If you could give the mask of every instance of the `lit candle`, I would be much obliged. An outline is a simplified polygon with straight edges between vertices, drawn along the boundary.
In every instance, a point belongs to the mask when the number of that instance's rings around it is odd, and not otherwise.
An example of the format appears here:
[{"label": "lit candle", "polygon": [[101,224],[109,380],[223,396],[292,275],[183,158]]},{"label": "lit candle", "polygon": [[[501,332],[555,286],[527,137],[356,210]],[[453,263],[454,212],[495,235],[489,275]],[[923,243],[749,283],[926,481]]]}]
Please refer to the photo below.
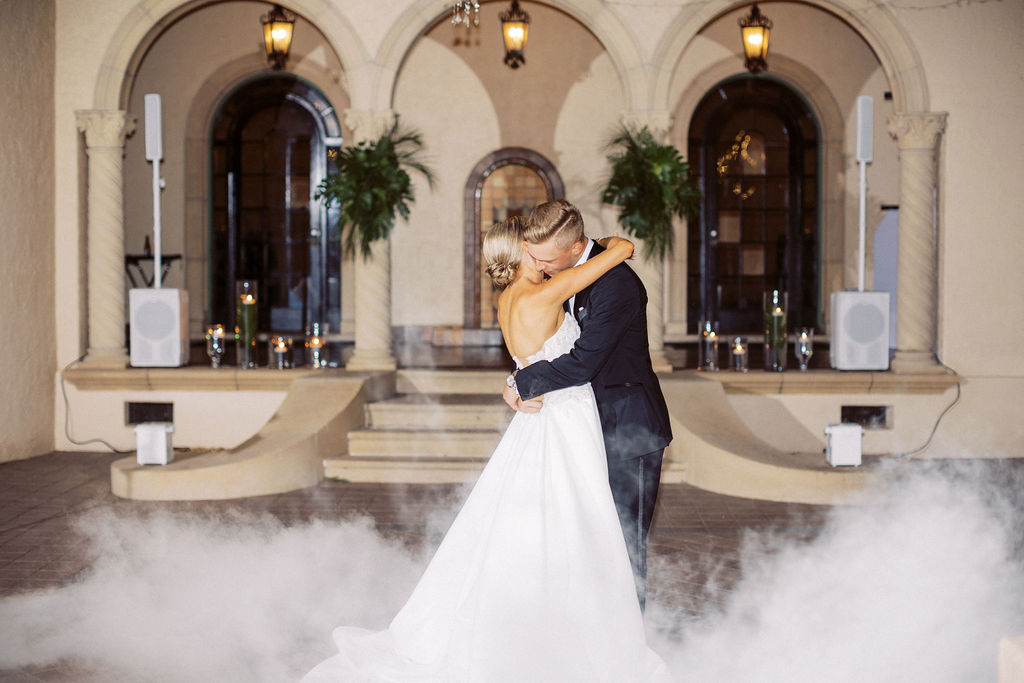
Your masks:
[{"label": "lit candle", "polygon": [[742,337],[735,337],[731,346],[732,364],[733,370],[740,372],[747,372],[748,368],[748,358],[747,347]]},{"label": "lit candle", "polygon": [[707,371],[718,371],[719,367],[718,363],[719,349],[715,324],[709,322],[705,325],[703,342],[704,348],[703,364],[701,369]]},{"label": "lit candle", "polygon": [[236,282],[236,320],[235,333],[238,344],[238,365],[242,368],[256,368],[255,353],[257,322],[257,284],[253,281],[241,280]]},{"label": "lit candle", "polygon": [[314,334],[307,339],[305,344],[309,351],[308,355],[309,365],[315,368],[326,367],[326,360],[324,356],[324,352],[325,340],[320,334]]},{"label": "lit candle", "polygon": [[217,324],[212,327],[208,328],[206,336],[207,348],[207,353],[211,360],[211,365],[215,368],[220,367],[221,360],[225,351],[224,342],[225,331],[223,325]]},{"label": "lit candle", "polygon": [[291,339],[280,336],[275,336],[270,341],[270,346],[273,353],[274,361],[274,366],[278,369],[285,369],[288,365],[286,355],[290,351]]}]

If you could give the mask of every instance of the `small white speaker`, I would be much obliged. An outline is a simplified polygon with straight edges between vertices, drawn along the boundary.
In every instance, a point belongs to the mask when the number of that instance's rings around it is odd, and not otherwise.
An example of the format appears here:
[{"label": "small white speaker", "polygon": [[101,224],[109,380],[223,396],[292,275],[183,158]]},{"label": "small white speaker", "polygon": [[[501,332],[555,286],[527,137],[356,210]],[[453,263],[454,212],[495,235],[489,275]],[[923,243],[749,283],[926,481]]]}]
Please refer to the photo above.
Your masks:
[{"label": "small white speaker", "polygon": [[830,361],[833,368],[841,370],[886,370],[889,365],[889,292],[876,292],[845,291],[831,293],[831,326]]},{"label": "small white speaker", "polygon": [[858,96],[856,104],[857,120],[856,161],[861,162],[871,162],[873,151],[873,98],[869,96]]},{"label": "small white speaker", "polygon": [[162,130],[161,99],[159,94],[145,94],[144,98],[145,114],[145,136],[146,150],[145,155],[147,160],[152,161],[162,159]]},{"label": "small white speaker", "polygon": [[186,290],[172,289],[130,289],[129,294],[130,365],[134,367],[177,367],[187,364],[189,354],[188,325],[188,298]]},{"label": "small white speaker", "polygon": [[843,423],[827,425],[825,429],[826,439],[826,462],[833,467],[844,466],[860,466],[862,462],[862,440],[864,429],[860,424]]},{"label": "small white speaker", "polygon": [[174,460],[172,433],[174,429],[172,423],[138,423],[134,428],[137,440],[137,464],[142,465],[167,465]]}]

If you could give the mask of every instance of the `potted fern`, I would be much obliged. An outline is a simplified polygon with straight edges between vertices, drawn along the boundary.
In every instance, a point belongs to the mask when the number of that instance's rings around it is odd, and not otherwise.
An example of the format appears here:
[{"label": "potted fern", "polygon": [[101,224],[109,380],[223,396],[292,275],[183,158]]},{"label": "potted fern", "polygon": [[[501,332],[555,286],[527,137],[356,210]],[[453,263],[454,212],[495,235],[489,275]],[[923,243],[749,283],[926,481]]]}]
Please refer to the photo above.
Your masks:
[{"label": "potted fern", "polygon": [[611,165],[611,175],[602,194],[602,203],[619,207],[618,222],[627,233],[643,241],[645,258],[661,260],[673,249],[672,217],[676,216],[692,220],[698,213],[701,196],[696,180],[689,175],[689,165],[674,146],[659,144],[646,126],[636,132],[624,126],[616,132],[607,149],[613,150],[607,158]]},{"label": "potted fern", "polygon": [[345,254],[351,254],[358,249],[365,260],[370,256],[372,243],[379,239],[387,238],[394,227],[396,217],[409,218],[411,205],[415,200],[410,171],[419,172],[425,177],[430,187],[434,187],[434,175],[419,158],[423,145],[419,133],[395,127],[376,140],[361,142],[341,149],[336,160],[338,172],[328,175],[318,187],[315,196],[329,206],[337,204],[339,208],[338,225],[342,232]]}]

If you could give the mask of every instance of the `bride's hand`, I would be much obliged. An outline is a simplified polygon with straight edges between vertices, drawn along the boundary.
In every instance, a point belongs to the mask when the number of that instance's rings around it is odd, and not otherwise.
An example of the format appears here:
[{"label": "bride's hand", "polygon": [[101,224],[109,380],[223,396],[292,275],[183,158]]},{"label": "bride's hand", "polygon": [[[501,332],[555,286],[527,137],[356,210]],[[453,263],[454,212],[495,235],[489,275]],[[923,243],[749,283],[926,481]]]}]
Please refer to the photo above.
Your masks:
[{"label": "bride's hand", "polygon": [[525,401],[521,399],[516,391],[510,387],[507,386],[503,388],[502,396],[507,405],[515,411],[527,413],[534,413],[539,412],[542,406],[543,397],[541,396]]},{"label": "bride's hand", "polygon": [[625,259],[631,259],[635,257],[635,244],[629,240],[619,237],[617,233],[612,236],[602,238],[596,241],[606,250],[621,249],[626,253]]}]

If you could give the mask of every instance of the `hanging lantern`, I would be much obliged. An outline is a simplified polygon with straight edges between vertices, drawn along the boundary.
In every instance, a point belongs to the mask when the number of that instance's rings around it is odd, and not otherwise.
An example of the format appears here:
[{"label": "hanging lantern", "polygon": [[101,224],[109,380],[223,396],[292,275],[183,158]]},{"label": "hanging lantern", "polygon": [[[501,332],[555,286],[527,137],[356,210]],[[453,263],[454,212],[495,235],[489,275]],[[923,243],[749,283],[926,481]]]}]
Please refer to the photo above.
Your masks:
[{"label": "hanging lantern", "polygon": [[524,51],[527,40],[529,25],[529,15],[520,8],[517,0],[512,0],[510,7],[504,12],[499,15],[501,22],[505,53],[504,63],[514,69],[525,63]]},{"label": "hanging lantern", "polygon": [[264,35],[265,47],[268,60],[274,69],[278,70],[283,68],[288,57],[292,40],[295,16],[285,12],[280,5],[274,5],[271,11],[261,18]]},{"label": "hanging lantern", "polygon": [[761,14],[755,2],[749,15],[739,20],[743,42],[746,68],[753,74],[767,69],[767,57],[770,31],[773,25],[770,19]]}]

